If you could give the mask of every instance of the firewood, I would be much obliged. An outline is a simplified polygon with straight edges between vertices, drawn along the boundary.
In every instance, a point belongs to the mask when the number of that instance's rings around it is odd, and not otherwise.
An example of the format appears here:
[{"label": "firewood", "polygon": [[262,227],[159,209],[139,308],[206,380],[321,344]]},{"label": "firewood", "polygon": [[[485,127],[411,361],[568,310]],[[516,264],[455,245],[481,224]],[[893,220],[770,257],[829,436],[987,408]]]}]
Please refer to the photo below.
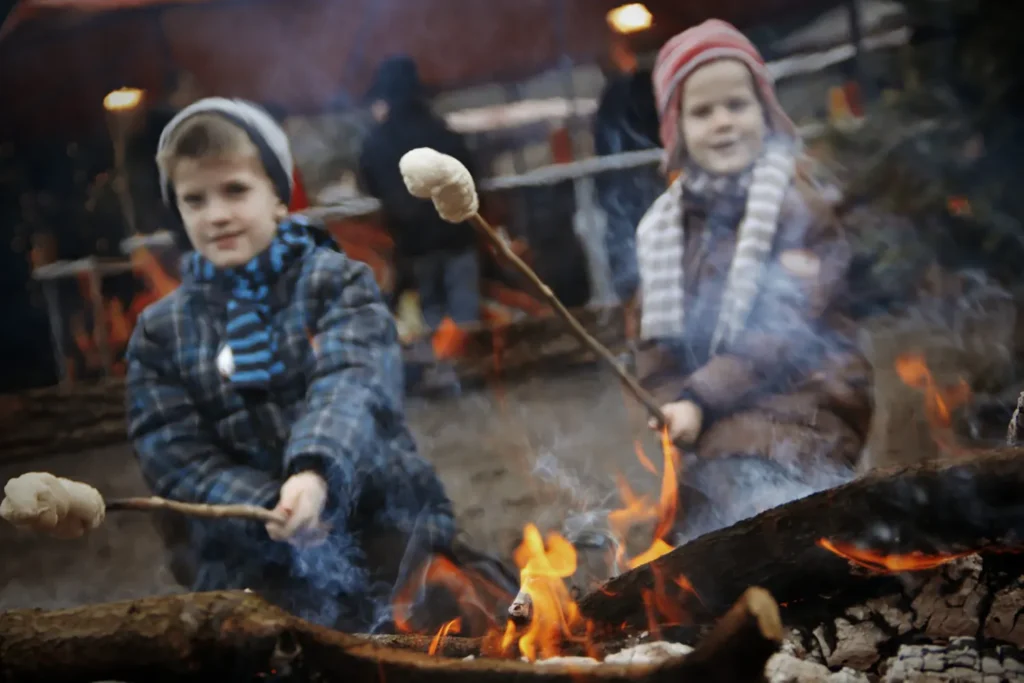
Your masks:
[{"label": "firewood", "polygon": [[[934,554],[1007,548],[1002,546],[1024,529],[1024,509],[1018,503],[1024,485],[1024,448],[1006,448],[946,461],[936,461],[897,470],[873,472],[846,485],[789,503],[730,527],[701,537],[649,563],[615,577],[579,600],[582,614],[596,623],[614,629],[625,622],[643,628],[647,617],[644,594],[654,588],[656,572],[663,580],[669,595],[699,623],[722,613],[751,585],[763,586],[781,603],[808,601],[846,589],[856,577],[860,582],[898,587],[898,578],[857,569],[849,561],[817,545],[822,538],[858,544],[892,555],[917,551]],[[686,577],[688,589],[677,588],[674,579]]]},{"label": "firewood", "polygon": [[[47,682],[110,680],[189,681],[249,680],[272,673],[294,675],[304,680],[312,674],[327,680],[452,683],[521,681],[527,676],[540,682],[577,683],[583,678],[594,681],[645,683],[684,683],[688,681],[729,680],[738,683],[761,680],[764,664],[779,644],[778,612],[773,601],[764,591],[752,589],[691,655],[654,665],[602,665],[584,669],[556,665],[542,666],[517,660],[462,659],[476,652],[477,640],[444,638],[441,654],[452,654],[460,659],[423,654],[430,638],[397,636],[373,637],[351,635],[313,625],[290,615],[248,592],[219,592],[172,595],[50,611],[25,609],[0,612],[0,681]],[[745,666],[737,668],[739,658],[748,660]]]},{"label": "firewood", "polygon": [[733,606],[717,623],[710,633],[684,661],[697,680],[726,683],[763,680],[767,662],[778,650],[783,640],[783,630],[778,606],[770,594],[762,588],[754,587],[747,590]]},{"label": "firewood", "polygon": [[1018,397],[1016,405],[1007,428],[1006,444],[1011,447],[1021,445],[1022,435],[1023,430],[1022,427],[1022,421],[1024,421],[1024,392],[1021,392]]}]

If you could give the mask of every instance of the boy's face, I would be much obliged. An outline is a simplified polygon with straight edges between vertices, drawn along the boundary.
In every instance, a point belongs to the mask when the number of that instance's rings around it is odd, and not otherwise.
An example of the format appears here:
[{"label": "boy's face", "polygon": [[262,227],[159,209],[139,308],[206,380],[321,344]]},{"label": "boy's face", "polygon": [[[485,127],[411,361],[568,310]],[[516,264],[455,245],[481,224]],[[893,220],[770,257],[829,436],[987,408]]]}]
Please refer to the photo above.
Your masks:
[{"label": "boy's face", "polygon": [[682,89],[680,127],[687,153],[693,161],[711,174],[732,174],[747,168],[760,155],[767,130],[763,108],[756,93],[752,75],[741,61],[724,59],[701,66],[686,80]]},{"label": "boy's face", "polygon": [[222,158],[182,159],[175,164],[172,178],[179,208],[187,234],[194,248],[218,268],[229,268],[244,264],[269,247],[276,233],[279,222],[287,216],[287,209],[275,192],[271,181],[256,158],[244,155]]}]

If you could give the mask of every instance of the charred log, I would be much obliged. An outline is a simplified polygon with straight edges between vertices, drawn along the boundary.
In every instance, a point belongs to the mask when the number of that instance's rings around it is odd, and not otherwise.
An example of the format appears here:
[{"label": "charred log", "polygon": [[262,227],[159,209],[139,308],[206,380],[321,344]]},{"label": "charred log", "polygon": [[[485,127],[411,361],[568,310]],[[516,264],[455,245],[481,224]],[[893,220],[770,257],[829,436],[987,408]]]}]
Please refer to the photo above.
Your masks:
[{"label": "charred log", "polygon": [[763,680],[764,665],[782,642],[777,605],[767,592],[752,588],[689,656],[653,665],[602,665],[584,669],[560,665],[542,666],[514,660],[463,659],[476,653],[480,641],[452,638],[442,640],[439,654],[461,657],[430,656],[422,652],[432,640],[424,637],[363,637],[332,631],[300,620],[246,592],[223,592],[175,595],[53,611],[17,610],[0,613],[0,681],[36,681],[127,680],[170,681],[187,677],[191,681],[249,680],[272,673],[331,680],[404,682],[409,681],[513,681],[528,676],[539,681],[576,682],[582,675],[592,681],[674,682],[718,680],[743,683]]},{"label": "charred log", "polygon": [[683,660],[689,663],[698,680],[727,683],[733,681],[758,681],[763,679],[766,663],[778,651],[783,639],[783,632],[778,605],[766,590],[759,588],[751,588],[746,591],[735,605],[723,616],[697,649]]},{"label": "charred log", "polygon": [[0,404],[0,458],[13,461],[64,451],[74,451],[126,441],[124,384],[119,379],[101,382],[40,389],[5,397]]},{"label": "charred log", "polygon": [[1024,448],[993,451],[951,461],[934,462],[894,471],[872,473],[841,487],[795,501],[689,543],[648,564],[616,577],[580,600],[582,614],[598,623],[615,629],[625,622],[641,628],[647,621],[646,600],[657,584],[698,623],[722,614],[751,584],[763,586],[782,603],[814,603],[849,590],[852,584],[860,584],[858,590],[878,595],[901,592],[899,577],[852,569],[850,561],[819,546],[822,539],[868,547],[883,555],[963,553],[1015,542],[1024,530],[1024,511],[1019,504],[1019,492],[1024,484]]}]

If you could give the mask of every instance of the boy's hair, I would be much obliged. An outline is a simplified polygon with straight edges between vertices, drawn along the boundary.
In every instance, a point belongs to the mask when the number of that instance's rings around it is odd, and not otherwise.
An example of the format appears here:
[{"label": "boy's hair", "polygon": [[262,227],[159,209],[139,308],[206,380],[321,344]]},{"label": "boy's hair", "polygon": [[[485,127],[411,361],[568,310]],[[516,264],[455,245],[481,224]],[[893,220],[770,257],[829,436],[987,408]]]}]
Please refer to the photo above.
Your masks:
[{"label": "boy's hair", "polygon": [[224,117],[213,113],[198,113],[182,122],[171,134],[164,147],[157,155],[157,163],[162,174],[166,177],[172,177],[174,169],[181,160],[189,159],[194,160],[217,158],[244,158],[249,157],[259,162],[259,153],[255,145],[244,130]]},{"label": "boy's hair", "polygon": [[160,137],[156,157],[159,172],[162,198],[169,207],[174,205],[173,182],[169,174],[180,160],[209,158],[242,154],[254,154],[273,185],[282,202],[286,204],[290,203],[294,184],[293,173],[294,163],[287,134],[277,122],[261,107],[245,100],[210,97],[193,103],[177,114],[165,127]]}]

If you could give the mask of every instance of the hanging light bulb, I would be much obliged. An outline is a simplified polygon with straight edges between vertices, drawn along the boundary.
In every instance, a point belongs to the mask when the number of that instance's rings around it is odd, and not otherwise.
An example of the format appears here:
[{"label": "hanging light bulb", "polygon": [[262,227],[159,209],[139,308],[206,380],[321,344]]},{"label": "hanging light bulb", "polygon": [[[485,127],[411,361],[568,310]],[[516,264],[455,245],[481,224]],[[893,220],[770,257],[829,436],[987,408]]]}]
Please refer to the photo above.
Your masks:
[{"label": "hanging light bulb", "polygon": [[120,89],[112,91],[105,96],[103,102],[104,108],[109,111],[121,111],[133,109],[140,103],[143,93],[143,91],[137,88],[120,88]]},{"label": "hanging light bulb", "polygon": [[653,16],[643,3],[630,3],[611,10],[607,15],[607,20],[610,26],[617,32],[623,34],[636,33],[651,28]]}]

